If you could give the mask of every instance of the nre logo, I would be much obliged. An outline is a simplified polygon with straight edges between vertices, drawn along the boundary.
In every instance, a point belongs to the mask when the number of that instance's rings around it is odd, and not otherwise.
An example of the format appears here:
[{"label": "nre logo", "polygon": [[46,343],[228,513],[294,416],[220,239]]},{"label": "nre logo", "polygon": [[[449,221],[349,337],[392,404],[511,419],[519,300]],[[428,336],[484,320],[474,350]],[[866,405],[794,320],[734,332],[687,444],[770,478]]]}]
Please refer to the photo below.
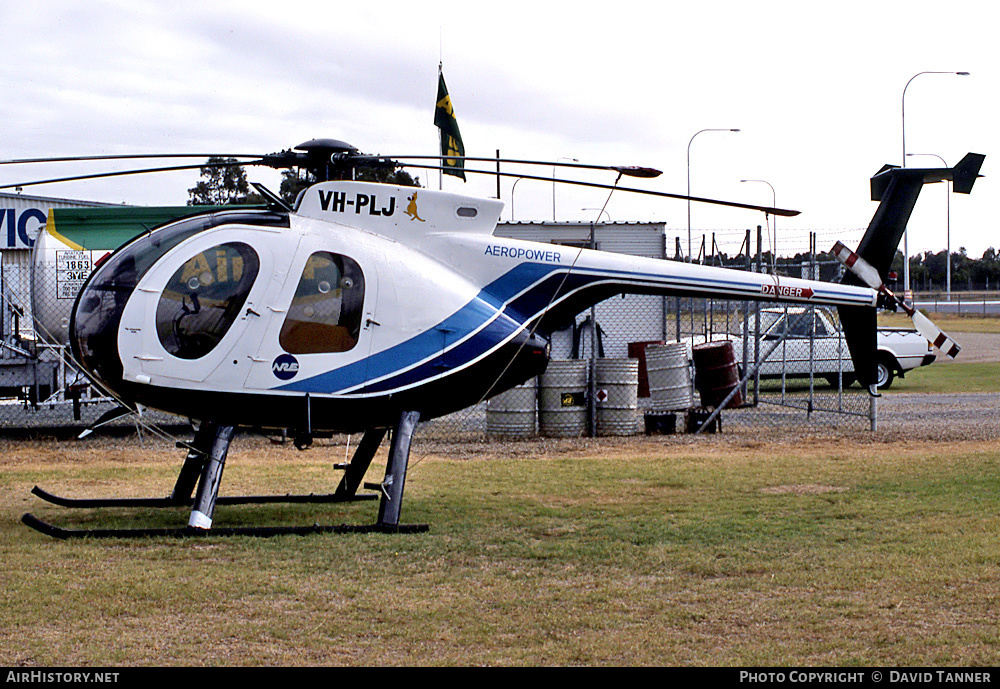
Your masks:
[{"label": "nre logo", "polygon": [[272,373],[278,378],[282,380],[289,380],[295,376],[299,370],[299,365],[297,359],[293,356],[289,354],[282,354],[276,358],[272,364]]}]

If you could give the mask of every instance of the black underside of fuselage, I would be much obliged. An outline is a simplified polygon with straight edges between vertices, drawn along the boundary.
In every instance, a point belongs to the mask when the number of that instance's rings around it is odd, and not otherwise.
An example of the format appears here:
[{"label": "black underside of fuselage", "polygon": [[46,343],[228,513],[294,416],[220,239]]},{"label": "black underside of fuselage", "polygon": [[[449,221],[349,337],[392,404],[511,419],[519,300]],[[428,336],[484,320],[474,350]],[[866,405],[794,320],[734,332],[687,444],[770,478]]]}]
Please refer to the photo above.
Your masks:
[{"label": "black underside of fuselage", "polygon": [[545,340],[534,337],[526,343],[517,338],[472,365],[399,392],[369,397],[333,396],[314,394],[278,392],[232,392],[183,389],[123,382],[118,383],[122,397],[152,408],[199,420],[210,419],[223,424],[266,429],[286,429],[296,432],[359,432],[370,428],[391,427],[403,411],[419,411],[422,422],[469,407],[543,373],[548,362],[548,348]]}]

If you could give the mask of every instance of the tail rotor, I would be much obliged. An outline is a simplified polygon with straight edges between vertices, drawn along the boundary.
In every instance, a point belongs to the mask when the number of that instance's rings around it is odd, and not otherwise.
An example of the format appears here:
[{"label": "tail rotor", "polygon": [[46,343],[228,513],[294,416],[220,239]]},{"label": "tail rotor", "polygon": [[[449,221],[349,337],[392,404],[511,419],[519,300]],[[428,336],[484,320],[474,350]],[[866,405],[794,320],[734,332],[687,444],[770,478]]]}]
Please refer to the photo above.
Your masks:
[{"label": "tail rotor", "polygon": [[890,290],[884,283],[875,267],[839,241],[833,246],[833,252],[838,260],[865,284],[883,295],[883,304],[893,309],[901,308],[911,319],[916,329],[933,345],[950,358],[954,359],[962,348],[955,341],[928,318]]}]

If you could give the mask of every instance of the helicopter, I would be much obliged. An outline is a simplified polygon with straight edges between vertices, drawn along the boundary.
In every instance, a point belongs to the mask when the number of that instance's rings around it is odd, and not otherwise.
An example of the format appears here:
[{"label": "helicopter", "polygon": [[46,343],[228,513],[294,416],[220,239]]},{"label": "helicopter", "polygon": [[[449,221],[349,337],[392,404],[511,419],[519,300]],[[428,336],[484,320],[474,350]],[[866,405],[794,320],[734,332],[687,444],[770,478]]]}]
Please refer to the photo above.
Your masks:
[{"label": "helicopter", "polygon": [[[289,204],[259,184],[253,185],[268,200],[266,209],[229,208],[195,213],[143,232],[100,261],[79,291],[69,317],[68,338],[75,364],[126,408],[147,407],[191,418],[197,428],[170,496],[163,498],[66,499],[35,487],[38,497],[66,507],[191,506],[188,525],[175,529],[62,529],[26,513],[25,524],[54,537],[295,533],[361,531],[394,532],[425,531],[428,525],[400,523],[410,446],[419,423],[474,405],[543,373],[549,361],[551,333],[571,323],[580,312],[609,297],[625,293],[683,296],[837,306],[858,379],[875,396],[876,308],[913,310],[885,286],[891,261],[923,184],[948,179],[957,193],[970,193],[985,156],[970,153],[954,168],[902,168],[886,165],[871,179],[872,199],[880,203],[856,252],[840,244],[835,252],[848,269],[839,284],[496,237],[502,201],[416,187],[354,181],[349,171],[359,166],[404,166],[443,170],[457,160],[451,156],[373,156],[339,140],[318,139],[241,164],[305,168],[318,180]],[[291,429],[300,448],[323,432],[364,433],[336,490],[328,495],[219,497],[219,488],[228,451],[237,427]],[[215,505],[252,502],[331,502],[379,499],[378,517],[373,525],[213,528]],[[796,211],[617,186],[624,176],[653,178],[660,173],[651,168],[509,160],[514,163],[607,170],[618,174],[614,184],[568,183],[736,207],[791,217]],[[359,493],[372,460],[388,434],[391,439],[385,477],[379,484],[364,484],[373,494]],[[917,328],[951,357],[959,352],[955,342],[923,316]],[[462,156],[461,161],[496,161]]]}]

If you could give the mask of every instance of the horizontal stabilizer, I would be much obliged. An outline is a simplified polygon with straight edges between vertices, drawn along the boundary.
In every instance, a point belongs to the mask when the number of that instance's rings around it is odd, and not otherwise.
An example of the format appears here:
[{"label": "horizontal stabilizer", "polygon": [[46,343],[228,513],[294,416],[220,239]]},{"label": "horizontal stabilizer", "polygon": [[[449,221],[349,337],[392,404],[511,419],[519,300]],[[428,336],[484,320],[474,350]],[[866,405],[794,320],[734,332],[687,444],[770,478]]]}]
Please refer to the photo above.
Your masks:
[{"label": "horizontal stabilizer", "polygon": [[950,180],[954,182],[954,191],[969,194],[985,158],[982,154],[969,153],[953,168],[940,167],[932,168],[905,168],[887,165],[882,167],[871,179],[871,198],[880,203],[864,236],[858,246],[857,254],[874,266],[883,282],[887,279],[889,269],[923,184]]}]

